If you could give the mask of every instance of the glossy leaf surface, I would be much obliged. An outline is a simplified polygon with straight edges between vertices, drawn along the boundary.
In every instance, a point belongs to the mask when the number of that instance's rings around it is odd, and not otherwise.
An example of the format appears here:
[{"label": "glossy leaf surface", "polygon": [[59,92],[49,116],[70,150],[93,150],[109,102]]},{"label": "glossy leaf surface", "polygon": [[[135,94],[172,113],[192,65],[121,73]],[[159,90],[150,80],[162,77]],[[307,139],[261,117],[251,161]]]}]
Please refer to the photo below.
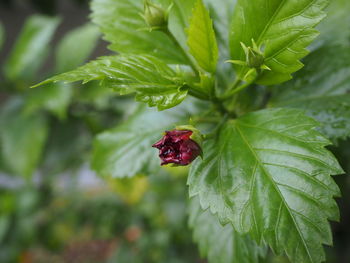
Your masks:
[{"label": "glossy leaf surface", "polygon": [[184,80],[173,70],[160,60],[154,57],[146,55],[124,55],[122,56],[115,56],[103,57],[97,60],[91,62],[75,70],[51,78],[35,86],[37,86],[53,82],[62,81],[66,83],[70,82],[81,81],[85,83],[94,80],[99,80],[104,86],[112,88],[121,94],[126,94],[136,92],[136,99],[147,103],[151,106],[157,106],[160,111],[177,105],[186,97],[187,91]]},{"label": "glossy leaf surface", "polygon": [[[153,31],[147,30],[147,25],[141,15],[143,12],[143,1],[139,0],[94,0],[92,3],[92,16],[93,22],[100,26],[100,28],[104,35],[104,39],[111,43],[110,48],[111,50],[122,53],[143,54],[150,54],[162,59],[167,62],[174,63],[185,63],[186,60],[178,48],[167,35],[159,31]],[[167,9],[169,1],[162,1],[165,9]]]},{"label": "glossy leaf surface", "polygon": [[[265,63],[272,71],[265,70],[256,81],[260,84],[270,85],[280,83],[290,79],[292,73],[300,69],[303,65],[299,60],[308,54],[306,47],[314,40],[319,32],[313,28],[325,17],[324,8],[328,5],[328,0],[257,0],[253,2],[244,0],[238,0],[235,10],[231,32],[231,55],[233,60],[245,60],[245,55],[240,43],[241,41],[247,46],[252,46],[252,38],[264,52],[265,59]],[[236,70],[241,78],[246,74],[249,69],[247,66],[236,66]]]},{"label": "glossy leaf surface", "polygon": [[246,235],[242,236],[233,230],[231,223],[224,226],[220,224],[219,219],[208,210],[202,210],[200,206],[198,198],[192,198],[190,206],[190,213],[189,224],[193,231],[193,237],[195,242],[198,243],[199,249],[203,257],[208,258],[209,263],[259,263],[259,258],[263,258],[266,254],[267,250],[260,247]]},{"label": "glossy leaf surface", "polygon": [[299,108],[303,110],[309,115],[318,120],[322,125],[320,128],[323,133],[334,140],[348,137],[350,134],[350,47],[334,46],[325,46],[312,53],[305,61],[306,67],[296,74],[294,80],[276,88],[276,92],[272,99],[271,106],[276,107],[286,107]]},{"label": "glossy leaf surface", "polygon": [[292,262],[321,262],[325,259],[322,244],[332,244],[331,230],[327,219],[338,219],[338,208],[332,196],[339,196],[339,189],[330,176],[343,172],[334,156],[325,147],[330,142],[314,129],[318,125],[314,120],[293,109],[269,109],[248,114],[236,120],[232,120],[223,125],[216,139],[208,140],[204,148],[204,158],[195,162],[191,168],[188,181],[191,196],[199,196],[201,204],[204,209],[209,208],[213,213],[217,213],[221,221],[225,223],[231,222],[236,230],[241,233],[248,233],[257,240],[264,240],[278,253],[285,251]]}]

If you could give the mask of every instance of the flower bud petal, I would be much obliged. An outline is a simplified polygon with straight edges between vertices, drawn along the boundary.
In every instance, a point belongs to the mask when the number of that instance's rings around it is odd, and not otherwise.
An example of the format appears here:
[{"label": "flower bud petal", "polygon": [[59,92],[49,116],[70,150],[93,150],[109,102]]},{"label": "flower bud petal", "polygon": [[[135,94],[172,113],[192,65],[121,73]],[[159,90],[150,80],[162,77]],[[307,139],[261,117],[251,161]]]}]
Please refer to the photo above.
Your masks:
[{"label": "flower bud petal", "polygon": [[144,0],[144,12],[143,16],[148,26],[152,28],[161,28],[166,26],[167,24],[167,18],[166,11],[161,7],[155,4],[148,0]]},{"label": "flower bud petal", "polygon": [[190,130],[177,129],[169,131],[166,131],[162,139],[155,143],[152,147],[159,149],[159,156],[161,160],[161,165],[172,164],[180,166],[184,166],[189,164],[201,154],[202,152],[200,145],[195,141],[191,138],[194,132]]}]

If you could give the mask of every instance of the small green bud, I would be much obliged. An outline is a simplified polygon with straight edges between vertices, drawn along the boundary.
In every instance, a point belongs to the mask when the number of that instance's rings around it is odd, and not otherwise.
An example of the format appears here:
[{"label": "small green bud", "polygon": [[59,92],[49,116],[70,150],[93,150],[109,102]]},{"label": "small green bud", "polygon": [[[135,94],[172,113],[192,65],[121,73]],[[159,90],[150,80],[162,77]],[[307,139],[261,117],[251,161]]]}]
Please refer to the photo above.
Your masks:
[{"label": "small green bud", "polygon": [[264,64],[264,56],[263,54],[257,46],[253,40],[253,47],[246,47],[241,41],[241,44],[246,56],[246,63],[248,67],[258,69]]},{"label": "small green bud", "polygon": [[258,52],[257,52],[253,49],[249,47],[248,49],[247,58],[246,56],[247,61],[247,65],[252,68],[259,68],[262,64],[263,66],[264,60],[264,56]]},{"label": "small green bud", "polygon": [[148,26],[152,28],[161,28],[167,26],[167,12],[161,7],[155,4],[148,0],[144,0],[144,12],[143,17]]},{"label": "small green bud", "polygon": [[240,78],[248,82],[253,80],[258,77],[258,76],[262,71],[267,70],[271,70],[265,63],[264,51],[264,47],[261,45],[258,46],[254,40],[253,38],[252,40],[252,46],[247,47],[242,41],[241,44],[243,51],[244,49],[245,57],[246,55],[245,61],[239,60],[227,60],[226,62],[241,66],[248,67],[247,71],[244,72],[245,75],[240,76]]},{"label": "small green bud", "polygon": [[246,66],[252,69],[254,69],[258,71],[263,70],[271,70],[268,66],[264,64],[265,60],[265,59],[261,46],[258,46],[252,38],[252,48],[251,46],[247,47],[243,42],[241,42],[242,50],[243,48],[246,57],[245,61],[237,60],[227,60],[226,62],[242,66]]}]

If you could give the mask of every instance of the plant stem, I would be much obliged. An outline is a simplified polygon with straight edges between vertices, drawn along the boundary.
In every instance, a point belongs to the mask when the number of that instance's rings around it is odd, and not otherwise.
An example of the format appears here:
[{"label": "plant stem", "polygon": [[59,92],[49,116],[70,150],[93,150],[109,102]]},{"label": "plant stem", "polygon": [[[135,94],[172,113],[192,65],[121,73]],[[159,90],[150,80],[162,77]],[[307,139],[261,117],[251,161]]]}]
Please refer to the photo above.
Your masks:
[{"label": "plant stem", "polygon": [[242,81],[238,78],[236,76],[236,79],[234,81],[229,87],[222,95],[217,96],[221,101],[223,97],[224,98],[225,98],[231,95],[229,94],[238,87],[238,86]]},{"label": "plant stem", "polygon": [[213,138],[217,136],[219,131],[224,123],[229,119],[229,115],[227,114],[225,114],[220,121],[213,131],[210,133],[205,135],[205,139]]},{"label": "plant stem", "polygon": [[238,78],[236,77],[235,81],[233,82],[229,89],[229,90],[233,90],[237,88],[239,84],[241,84],[242,81]]},{"label": "plant stem", "polygon": [[199,99],[208,101],[210,100],[208,96],[206,96],[206,94],[200,92],[195,89],[193,89],[189,88],[188,93],[189,94],[194,97],[198,98]]},{"label": "plant stem", "polygon": [[200,123],[218,123],[219,121],[220,120],[216,117],[197,117],[199,118],[195,118],[194,117],[193,122],[197,123],[195,122]]},{"label": "plant stem", "polygon": [[[196,63],[191,56],[180,44],[176,38],[170,30],[166,27],[161,30],[162,32],[166,34],[179,49],[183,55],[187,60],[190,66],[197,77],[202,70]],[[189,87],[189,94],[199,99],[204,100],[210,101],[210,99],[207,94],[203,93],[202,91],[198,90],[193,87]]]},{"label": "plant stem", "polygon": [[189,64],[195,73],[197,75],[199,74],[197,73],[202,71],[194,61],[192,57],[188,53],[180,44],[176,38],[170,30],[169,31],[168,27],[167,27],[162,30],[172,41],[179,49],[184,56],[185,57],[187,58]]},{"label": "plant stem", "polygon": [[215,97],[211,99],[213,100],[212,101],[214,105],[221,114],[225,116],[231,116],[229,117],[235,118],[237,117],[235,113],[228,111],[221,100],[219,98]]},{"label": "plant stem", "polygon": [[238,81],[235,85],[233,89],[228,90],[228,92],[227,92],[220,97],[218,98],[223,101],[230,99],[232,96],[245,89],[252,85],[255,82],[256,78],[253,78],[255,79],[251,81],[243,84],[239,86],[237,85],[242,81]]},{"label": "plant stem", "polygon": [[[225,116],[228,116],[235,117],[235,114],[230,112],[224,107],[223,102],[221,99],[216,96],[215,91],[213,95],[214,96],[209,97],[205,94],[198,90],[194,89],[190,87],[189,90],[189,94],[193,96],[202,100],[212,101],[215,106],[219,112]],[[182,53],[187,59],[189,64],[197,76],[198,76],[199,73],[203,72],[202,70],[193,59],[193,58],[180,44],[176,38],[168,28],[167,27],[163,29],[162,28],[162,32],[166,34],[179,49]],[[233,89],[234,88],[241,82],[240,80],[236,80],[233,85]]]}]

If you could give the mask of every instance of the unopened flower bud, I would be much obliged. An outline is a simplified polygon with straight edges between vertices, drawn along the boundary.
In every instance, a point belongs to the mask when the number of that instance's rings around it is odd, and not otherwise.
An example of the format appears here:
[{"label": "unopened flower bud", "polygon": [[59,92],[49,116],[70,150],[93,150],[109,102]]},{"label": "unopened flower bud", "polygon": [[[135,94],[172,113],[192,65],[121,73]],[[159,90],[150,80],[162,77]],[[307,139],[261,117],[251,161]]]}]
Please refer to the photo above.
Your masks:
[{"label": "unopened flower bud", "polygon": [[148,0],[144,0],[144,12],[143,16],[148,26],[152,28],[161,28],[166,26],[167,24],[167,16],[166,12],[162,7],[155,4]]},{"label": "unopened flower bud", "polygon": [[201,141],[196,141],[196,138],[200,138],[202,136],[197,134],[196,130],[192,131],[192,130],[178,128],[170,131],[166,131],[162,139],[153,145],[152,147],[159,149],[159,156],[162,162],[161,165],[172,164],[180,166],[185,166],[189,164],[199,156],[202,152],[200,145]]},{"label": "unopened flower bud", "polygon": [[264,57],[261,53],[254,50],[253,48],[249,47],[248,46],[248,50],[246,55],[247,65],[252,68],[260,68],[264,63]]},{"label": "unopened flower bud", "polygon": [[248,47],[242,42],[241,41],[241,45],[245,53],[246,57],[246,63],[248,67],[258,69],[264,64],[264,56],[260,49],[252,39],[253,47]]},{"label": "unopened flower bud", "polygon": [[263,49],[263,45],[258,46],[254,40],[253,38],[252,40],[252,47],[247,47],[242,41],[241,44],[243,51],[244,49],[245,57],[245,61],[239,60],[229,60],[225,62],[227,62],[241,66],[245,66],[249,68],[245,74],[245,75],[241,77],[242,79],[246,81],[252,78],[258,74],[263,70],[271,70],[265,63],[265,59]]}]

